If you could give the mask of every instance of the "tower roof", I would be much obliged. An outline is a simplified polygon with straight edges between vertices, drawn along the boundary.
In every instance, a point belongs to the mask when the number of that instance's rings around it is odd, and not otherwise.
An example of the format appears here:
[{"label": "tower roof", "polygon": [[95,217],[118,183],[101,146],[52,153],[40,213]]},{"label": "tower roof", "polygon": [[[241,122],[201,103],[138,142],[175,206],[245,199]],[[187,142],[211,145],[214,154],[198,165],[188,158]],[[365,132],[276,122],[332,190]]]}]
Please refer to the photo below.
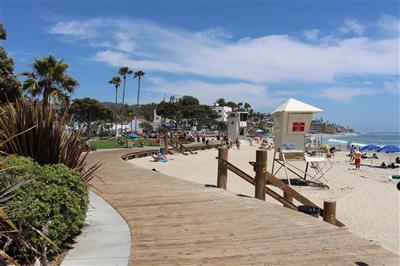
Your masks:
[{"label": "tower roof", "polygon": [[307,113],[315,113],[320,112],[323,110],[318,108],[302,102],[298,100],[291,98],[286,101],[272,113],[281,112],[289,112],[294,113],[292,112]]}]

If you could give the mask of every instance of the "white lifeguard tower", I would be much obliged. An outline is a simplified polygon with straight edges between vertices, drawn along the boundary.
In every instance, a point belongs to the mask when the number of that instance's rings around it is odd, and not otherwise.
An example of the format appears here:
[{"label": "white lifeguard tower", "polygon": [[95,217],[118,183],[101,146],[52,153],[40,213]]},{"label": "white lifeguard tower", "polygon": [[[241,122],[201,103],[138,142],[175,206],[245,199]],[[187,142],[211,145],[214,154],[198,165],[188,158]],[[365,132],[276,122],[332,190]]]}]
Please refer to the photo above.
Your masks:
[{"label": "white lifeguard tower", "polygon": [[[275,148],[272,170],[272,174],[275,175],[282,167],[285,169],[286,175],[289,185],[290,183],[288,172],[289,171],[305,180],[309,177],[308,183],[309,182],[317,183],[324,186],[320,181],[325,173],[321,164],[325,162],[325,158],[322,156],[307,156],[305,149],[305,134],[307,133],[312,121],[313,114],[322,111],[321,109],[291,98],[285,102],[272,113],[272,115],[274,126],[275,138],[274,142]],[[290,161],[305,161],[306,163],[305,171],[304,171],[290,163]],[[308,173],[308,167],[311,162],[312,168],[317,172],[313,174]],[[279,164],[281,166],[274,172],[275,163]]]},{"label": "white lifeguard tower", "polygon": [[248,132],[247,124],[248,112],[244,111],[235,111],[233,112],[229,112],[227,118],[228,122],[227,126],[228,138],[229,140],[234,141],[237,139],[242,140],[246,140],[247,136],[247,130]]}]

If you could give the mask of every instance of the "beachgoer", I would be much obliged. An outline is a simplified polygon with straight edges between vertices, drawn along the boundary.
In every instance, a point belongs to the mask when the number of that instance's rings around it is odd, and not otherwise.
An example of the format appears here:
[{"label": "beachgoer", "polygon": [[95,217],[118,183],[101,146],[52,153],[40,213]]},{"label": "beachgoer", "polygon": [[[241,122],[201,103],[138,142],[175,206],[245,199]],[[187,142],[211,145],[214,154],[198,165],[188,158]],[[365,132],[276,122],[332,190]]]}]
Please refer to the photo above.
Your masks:
[{"label": "beachgoer", "polygon": [[357,150],[354,155],[355,166],[357,170],[360,170],[361,160],[361,153]]},{"label": "beachgoer", "polygon": [[387,168],[387,164],[386,166],[385,162],[381,162],[383,163],[378,167],[383,168],[385,168],[383,169]]},{"label": "beachgoer", "polygon": [[168,160],[165,154],[164,153],[163,149],[159,149],[158,153],[156,154],[158,155],[152,155],[152,159],[153,158],[155,162],[158,162],[162,160]]},{"label": "beachgoer", "polygon": [[350,151],[350,161],[351,163],[354,159],[355,151],[355,147],[356,146],[352,145]]},{"label": "beachgoer", "polygon": [[328,155],[329,158],[336,156],[335,155],[336,148],[335,147],[331,147],[329,150],[329,155],[328,153],[329,157]]},{"label": "beachgoer", "polygon": [[202,138],[201,140],[204,145],[206,141],[205,133],[204,135],[203,133]]},{"label": "beachgoer", "polygon": [[164,134],[160,133],[162,134],[159,134],[158,138],[159,142],[159,145],[162,147],[164,147],[164,143],[165,139]]},{"label": "beachgoer", "polygon": [[377,159],[379,159],[376,153],[373,153],[372,158]]},{"label": "beachgoer", "polygon": [[229,142],[229,149],[233,149],[233,142]]},{"label": "beachgoer", "polygon": [[400,157],[396,157],[395,160],[396,163],[399,164],[400,164]]},{"label": "beachgoer", "polygon": [[240,149],[240,142],[238,138],[236,138],[235,145],[236,143],[236,148],[239,149]]}]

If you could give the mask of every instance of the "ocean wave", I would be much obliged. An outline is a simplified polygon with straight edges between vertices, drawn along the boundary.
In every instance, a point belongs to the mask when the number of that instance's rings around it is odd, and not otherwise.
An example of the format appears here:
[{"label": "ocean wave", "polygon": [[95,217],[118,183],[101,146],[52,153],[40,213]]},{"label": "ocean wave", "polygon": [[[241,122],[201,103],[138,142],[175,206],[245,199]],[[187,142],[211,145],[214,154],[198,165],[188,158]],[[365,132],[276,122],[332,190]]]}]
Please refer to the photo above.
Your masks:
[{"label": "ocean wave", "polygon": [[336,139],[330,138],[326,141],[330,142],[334,142],[338,143],[347,144],[348,142],[348,141]]},{"label": "ocean wave", "polygon": [[351,145],[359,146],[363,147],[361,146],[365,146],[368,144],[362,143],[352,142],[344,140],[337,139],[331,138],[330,138],[326,141],[331,142],[342,144],[348,144],[350,142]]}]

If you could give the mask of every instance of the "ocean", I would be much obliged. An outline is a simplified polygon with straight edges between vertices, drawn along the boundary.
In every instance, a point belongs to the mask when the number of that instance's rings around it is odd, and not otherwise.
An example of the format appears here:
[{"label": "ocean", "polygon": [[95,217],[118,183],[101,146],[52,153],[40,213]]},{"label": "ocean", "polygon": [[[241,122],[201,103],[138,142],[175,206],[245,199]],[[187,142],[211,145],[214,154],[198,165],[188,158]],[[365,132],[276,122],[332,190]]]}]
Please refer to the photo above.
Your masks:
[{"label": "ocean", "polygon": [[380,146],[389,145],[395,145],[400,146],[400,132],[379,132],[375,133],[363,133],[348,135],[323,135],[322,139],[324,143],[328,142],[331,146],[338,145],[342,146],[347,144],[349,142],[357,146],[363,146],[371,144]]}]

